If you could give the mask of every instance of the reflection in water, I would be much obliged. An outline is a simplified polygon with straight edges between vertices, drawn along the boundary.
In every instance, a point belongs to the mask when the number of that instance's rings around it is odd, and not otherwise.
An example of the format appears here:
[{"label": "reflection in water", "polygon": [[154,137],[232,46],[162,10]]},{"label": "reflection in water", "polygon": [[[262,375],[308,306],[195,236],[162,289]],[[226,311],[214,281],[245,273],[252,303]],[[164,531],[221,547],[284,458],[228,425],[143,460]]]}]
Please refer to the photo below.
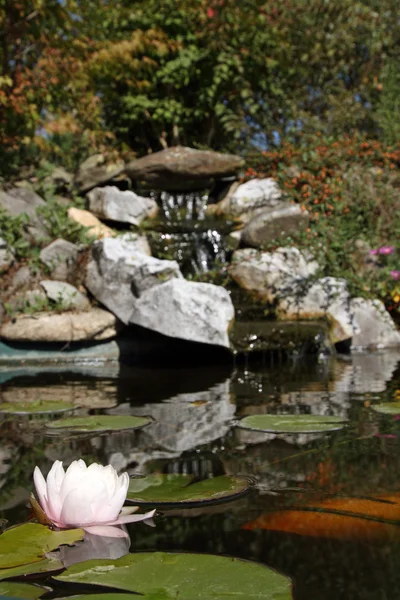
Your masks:
[{"label": "reflection in water", "polygon": [[[367,600],[398,597],[400,592],[399,545],[400,528],[396,520],[397,500],[386,507],[384,513],[371,515],[366,508],[377,495],[394,499],[399,492],[400,453],[399,448],[400,421],[369,410],[370,403],[393,400],[400,383],[400,354],[392,352],[333,359],[318,363],[291,362],[260,366],[238,366],[229,374],[225,368],[155,369],[118,368],[94,373],[81,370],[45,373],[32,372],[3,377],[0,392],[2,401],[13,402],[55,398],[84,406],[83,411],[104,409],[108,414],[151,415],[155,422],[143,430],[81,437],[51,439],[43,435],[43,419],[12,418],[0,420],[0,516],[16,522],[27,518],[26,499],[31,486],[31,477],[35,464],[46,470],[55,459],[63,459],[66,464],[77,458],[111,464],[118,469],[146,473],[157,471],[191,473],[200,478],[224,473],[255,476],[258,491],[229,505],[191,510],[167,511],[155,529],[128,526],[135,550],[186,550],[229,554],[266,563],[293,578],[295,600],[326,599]],[[242,430],[235,427],[235,419],[255,413],[274,413],[335,415],[348,420],[348,427],[336,433],[312,435],[273,435]],[[323,524],[311,509],[344,511],[345,505],[359,512],[358,516],[328,513]],[[126,552],[128,548],[113,548],[90,549],[116,556]],[[71,549],[71,555],[89,551],[89,545]],[[359,536],[362,531],[386,533],[367,538]],[[64,560],[75,562],[66,548]]]},{"label": "reflection in water", "polygon": [[[97,559],[117,559],[129,553],[131,542],[130,536],[121,538],[100,536],[86,533],[83,541],[77,543],[73,546],[61,546],[59,550],[49,555],[62,561],[63,565],[67,567],[74,564],[88,560]],[[120,526],[125,532],[127,527]]]}]

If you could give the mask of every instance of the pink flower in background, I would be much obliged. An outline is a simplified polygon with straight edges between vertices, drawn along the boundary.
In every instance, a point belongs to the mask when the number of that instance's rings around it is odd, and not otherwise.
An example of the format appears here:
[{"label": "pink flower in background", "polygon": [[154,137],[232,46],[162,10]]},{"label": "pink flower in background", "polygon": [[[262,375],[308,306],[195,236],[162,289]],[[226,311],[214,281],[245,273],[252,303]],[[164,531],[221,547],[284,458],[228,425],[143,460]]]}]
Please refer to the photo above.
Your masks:
[{"label": "pink flower in background", "polygon": [[125,501],[129,485],[129,475],[125,473],[118,477],[117,473],[111,465],[105,467],[94,462],[88,468],[83,460],[72,462],[65,473],[61,461],[55,461],[45,481],[39,468],[35,466],[34,475],[34,481],[40,505],[47,517],[53,524],[62,529],[81,528],[92,534],[113,537],[127,537],[126,532],[116,526],[127,523],[147,520],[156,514],[154,510],[148,513],[134,516],[130,513],[137,511],[138,507],[122,508]]},{"label": "pink flower in background", "polygon": [[400,279],[400,270],[393,270],[390,272],[390,276],[394,279],[396,280]]},{"label": "pink flower in background", "polygon": [[388,255],[393,253],[395,249],[394,246],[383,246],[379,248],[378,252],[382,255]]},{"label": "pink flower in background", "polygon": [[209,18],[213,18],[215,16],[215,12],[213,8],[209,7],[207,10],[207,15]]},{"label": "pink flower in background", "polygon": [[376,249],[371,249],[370,251],[369,249],[369,254],[373,256],[377,255],[378,254],[378,250]]}]

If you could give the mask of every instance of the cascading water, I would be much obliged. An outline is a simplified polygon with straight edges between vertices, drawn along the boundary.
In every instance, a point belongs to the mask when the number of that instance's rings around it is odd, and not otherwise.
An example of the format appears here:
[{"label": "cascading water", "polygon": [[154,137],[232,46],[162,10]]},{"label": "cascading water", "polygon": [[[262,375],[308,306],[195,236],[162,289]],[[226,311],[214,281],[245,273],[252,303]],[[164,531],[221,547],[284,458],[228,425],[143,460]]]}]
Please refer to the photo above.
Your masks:
[{"label": "cascading water", "polygon": [[161,258],[167,258],[177,260],[185,276],[194,276],[207,273],[216,266],[222,266],[227,260],[228,249],[226,242],[226,234],[231,230],[228,223],[207,216],[207,208],[209,197],[208,193],[204,192],[171,193],[163,191],[163,192],[151,194],[160,207],[160,218],[156,230],[149,235],[154,256]]},{"label": "cascading water", "polygon": [[202,221],[205,217],[207,204],[208,204],[208,194],[206,193],[201,194],[197,192],[172,194],[168,192],[162,191],[156,199],[161,207],[162,215],[165,221],[170,222],[189,221],[198,219]]}]

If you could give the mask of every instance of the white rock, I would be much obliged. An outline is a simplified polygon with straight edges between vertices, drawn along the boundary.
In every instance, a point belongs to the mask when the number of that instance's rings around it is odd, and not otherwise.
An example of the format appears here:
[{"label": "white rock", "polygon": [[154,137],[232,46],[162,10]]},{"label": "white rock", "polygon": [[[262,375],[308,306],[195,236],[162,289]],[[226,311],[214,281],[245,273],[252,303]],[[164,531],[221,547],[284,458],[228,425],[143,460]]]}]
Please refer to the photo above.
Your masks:
[{"label": "white rock", "polygon": [[157,203],[153,199],[140,196],[132,191],[122,191],[115,186],[96,187],[87,194],[89,201],[89,207],[91,212],[99,218],[118,222],[129,223],[137,226],[147,217],[155,217],[158,211]]},{"label": "white rock", "polygon": [[116,237],[124,242],[135,243],[136,250],[149,256],[151,256],[151,249],[147,237],[144,235],[140,235],[135,232],[128,232]]},{"label": "white rock", "polygon": [[357,328],[350,302],[350,297],[345,279],[326,277],[316,281],[305,290],[300,287],[295,288],[289,293],[279,299],[277,312],[280,319],[294,320],[326,318],[330,324],[330,336],[333,343],[340,342],[352,338]]},{"label": "white rock", "polygon": [[233,256],[231,274],[234,280],[245,289],[252,292],[260,299],[272,302],[278,297],[284,296],[291,290],[296,289],[318,270],[318,265],[315,261],[306,259],[298,249],[293,247],[286,248],[279,248],[274,252],[261,252],[254,249],[245,249],[236,251]]},{"label": "white rock", "polygon": [[352,342],[352,349],[379,348],[383,348],[400,346],[400,334],[392,318],[385,308],[384,304],[378,300],[368,300],[361,298],[354,298],[351,302],[351,307],[354,312],[355,318],[359,328],[359,332],[354,334]]},{"label": "white rock", "polygon": [[219,203],[219,212],[230,215],[233,217],[244,217],[244,221],[248,219],[247,214],[250,216],[252,212],[259,208],[268,207],[274,207],[282,197],[282,193],[276,181],[271,178],[265,178],[263,179],[252,179],[238,186],[234,192]]},{"label": "white rock", "polygon": [[229,348],[229,328],[234,317],[234,310],[229,293],[225,288],[211,284],[192,282],[174,278],[160,285],[151,288],[141,295],[135,303],[130,319],[130,323],[142,326],[170,337],[208,344],[223,346]]},{"label": "white rock", "polygon": [[120,236],[113,239],[108,238],[95,242],[92,247],[92,258],[88,264],[85,285],[95,298],[109,309],[124,323],[129,322],[138,297],[145,291],[154,286],[158,286],[171,278],[178,278],[182,277],[179,266],[175,261],[161,260],[149,256],[138,250],[137,241],[129,241]]}]

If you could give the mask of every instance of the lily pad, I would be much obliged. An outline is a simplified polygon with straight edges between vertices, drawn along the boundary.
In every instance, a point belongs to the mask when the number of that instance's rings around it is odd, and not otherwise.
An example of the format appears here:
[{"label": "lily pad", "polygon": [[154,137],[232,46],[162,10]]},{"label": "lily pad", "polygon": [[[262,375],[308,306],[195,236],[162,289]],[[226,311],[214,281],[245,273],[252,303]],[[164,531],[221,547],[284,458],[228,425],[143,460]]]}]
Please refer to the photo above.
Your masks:
[{"label": "lily pad", "polygon": [[45,558],[38,562],[30,563],[19,566],[8,568],[0,568],[0,580],[36,574],[50,573],[51,572],[61,570],[64,568],[63,564],[60,560],[53,558]]},{"label": "lily pad", "polygon": [[39,598],[48,591],[48,589],[34,585],[24,583],[16,582],[0,582],[0,597],[3,598],[5,597],[10,598],[19,598],[34,599]]},{"label": "lily pad", "polygon": [[60,401],[41,401],[39,400],[34,402],[2,403],[0,405],[0,413],[16,415],[34,415],[65,412],[74,410],[78,407],[73,404]]},{"label": "lily pad", "polygon": [[245,429],[270,433],[291,433],[295,434],[300,433],[316,433],[340,430],[346,423],[343,419],[333,416],[311,415],[284,415],[258,414],[245,417],[238,423],[238,427]]},{"label": "lily pad", "polygon": [[128,430],[141,428],[152,422],[151,417],[122,416],[115,415],[95,415],[91,416],[64,418],[49,422],[45,426],[52,432],[59,430],[67,431],[71,433],[78,433]]},{"label": "lily pad", "polygon": [[[138,596],[136,594],[114,593],[105,593],[103,594],[97,594],[70,596],[60,598],[57,600],[138,600]],[[152,596],[150,600],[164,600],[164,597]],[[142,600],[143,596],[139,596],[139,599]],[[145,600],[148,598],[146,595]]]},{"label": "lily pad", "polygon": [[169,600],[173,598],[183,598],[187,600],[197,600],[202,599],[225,600],[229,597],[233,597],[237,600],[288,600],[292,598],[290,580],[263,565],[235,558],[203,554],[153,552],[129,554],[117,560],[94,560],[74,565],[54,578],[63,582],[100,585],[143,594],[143,600]]},{"label": "lily pad", "polygon": [[393,415],[400,415],[400,401],[395,401],[397,402],[390,402],[372,405],[370,406],[371,410],[382,414]]},{"label": "lily pad", "polygon": [[194,478],[192,475],[168,474],[154,474],[149,476],[131,479],[126,500],[138,505],[150,505],[154,506],[165,505],[196,505],[212,504],[236,499],[249,491],[251,487],[249,480],[243,477],[220,476],[192,483]]},{"label": "lily pad", "polygon": [[85,532],[81,529],[74,529],[62,531],[52,531],[48,527],[35,523],[27,523],[9,529],[0,535],[0,569],[7,569],[41,561],[47,552],[54,550],[63,544],[72,544],[77,541],[83,539]]}]

